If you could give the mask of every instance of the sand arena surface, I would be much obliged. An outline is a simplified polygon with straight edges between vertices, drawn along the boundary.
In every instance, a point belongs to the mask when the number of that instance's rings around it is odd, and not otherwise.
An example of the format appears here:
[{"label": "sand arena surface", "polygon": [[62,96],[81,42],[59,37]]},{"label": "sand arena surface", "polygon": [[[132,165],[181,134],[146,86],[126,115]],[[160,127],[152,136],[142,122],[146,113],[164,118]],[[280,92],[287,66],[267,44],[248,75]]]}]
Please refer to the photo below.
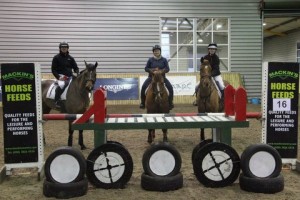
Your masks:
[{"label": "sand arena surface", "polygon": [[[141,174],[143,173],[142,160],[143,154],[149,145],[147,142],[147,130],[124,130],[108,131],[108,139],[120,142],[127,148],[133,159],[134,166],[132,176],[125,189],[113,189],[109,190],[94,188],[91,184],[86,195],[75,199],[129,199],[144,200],[159,199],[170,200],[178,199],[187,200],[194,199],[209,200],[228,199],[251,200],[255,199],[274,200],[293,200],[300,199],[300,173],[289,169],[281,170],[285,180],[285,189],[281,192],[274,194],[265,194],[251,193],[241,190],[239,186],[238,180],[231,186],[220,188],[206,188],[198,181],[193,172],[191,157],[193,149],[199,141],[199,129],[170,129],[168,135],[170,144],[174,145],[180,153],[182,160],[181,171],[183,175],[183,186],[180,190],[165,192],[154,192],[146,191],[141,188]],[[1,193],[0,198],[4,200],[51,199],[43,196],[43,181],[37,181],[37,173],[36,169],[23,169],[14,171],[12,176],[9,176],[0,186]],[[240,156],[246,147],[251,144],[260,143],[261,139],[261,122],[255,119],[249,119],[250,123],[250,128],[237,128],[232,130],[232,145]],[[44,124],[44,132],[46,136],[45,159],[57,148],[62,146],[66,146],[68,134],[67,131],[67,121],[49,121]],[[107,109],[108,114],[113,113],[144,113],[145,111],[138,108],[138,104],[133,106],[108,106]],[[84,140],[88,149],[82,152],[86,158],[93,148],[93,131],[84,131]],[[197,108],[191,105],[176,105],[172,112],[175,113],[197,112]],[[3,145],[3,131],[2,110],[1,108],[0,143],[1,147],[0,150],[0,166],[4,166]],[[247,104],[247,111],[260,111],[260,105]],[[162,131],[157,129],[155,141],[162,141]],[[73,141],[74,147],[80,149],[77,143],[78,134],[75,132]],[[298,160],[300,153],[298,144]],[[208,136],[211,130],[206,130]]]}]

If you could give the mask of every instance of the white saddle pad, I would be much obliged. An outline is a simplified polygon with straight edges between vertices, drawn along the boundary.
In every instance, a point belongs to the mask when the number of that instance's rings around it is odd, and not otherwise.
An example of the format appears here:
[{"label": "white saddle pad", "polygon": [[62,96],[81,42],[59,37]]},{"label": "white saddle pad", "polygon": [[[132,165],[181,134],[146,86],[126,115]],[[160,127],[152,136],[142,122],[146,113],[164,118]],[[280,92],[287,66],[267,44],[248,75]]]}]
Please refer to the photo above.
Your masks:
[{"label": "white saddle pad", "polygon": [[[54,99],[53,100],[55,99],[56,88],[60,86],[59,82],[60,82],[59,80],[57,84],[57,82],[52,83],[49,88],[47,92],[47,93],[46,97],[50,99]],[[71,79],[67,87],[62,94],[60,98],[62,100],[66,100],[66,95],[69,87],[71,83],[72,79]]]}]

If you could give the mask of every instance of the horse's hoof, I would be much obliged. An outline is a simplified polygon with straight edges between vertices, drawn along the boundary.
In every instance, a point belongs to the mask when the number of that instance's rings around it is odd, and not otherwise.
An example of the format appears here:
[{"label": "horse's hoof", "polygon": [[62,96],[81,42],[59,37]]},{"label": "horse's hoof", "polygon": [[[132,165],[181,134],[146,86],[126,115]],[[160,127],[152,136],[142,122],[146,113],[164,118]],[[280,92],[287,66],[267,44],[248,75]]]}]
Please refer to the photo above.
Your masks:
[{"label": "horse's hoof", "polygon": [[167,138],[163,138],[163,142],[168,142],[168,139]]}]

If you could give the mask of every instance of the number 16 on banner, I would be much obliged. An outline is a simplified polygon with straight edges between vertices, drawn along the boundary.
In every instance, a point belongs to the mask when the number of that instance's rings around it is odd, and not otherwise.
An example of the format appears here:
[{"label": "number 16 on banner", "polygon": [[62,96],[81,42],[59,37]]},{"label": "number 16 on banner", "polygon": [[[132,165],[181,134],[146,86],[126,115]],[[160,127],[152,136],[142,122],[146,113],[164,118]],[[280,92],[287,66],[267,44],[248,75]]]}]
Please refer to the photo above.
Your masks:
[{"label": "number 16 on banner", "polygon": [[273,99],[273,111],[290,111],[291,109],[291,99]]}]

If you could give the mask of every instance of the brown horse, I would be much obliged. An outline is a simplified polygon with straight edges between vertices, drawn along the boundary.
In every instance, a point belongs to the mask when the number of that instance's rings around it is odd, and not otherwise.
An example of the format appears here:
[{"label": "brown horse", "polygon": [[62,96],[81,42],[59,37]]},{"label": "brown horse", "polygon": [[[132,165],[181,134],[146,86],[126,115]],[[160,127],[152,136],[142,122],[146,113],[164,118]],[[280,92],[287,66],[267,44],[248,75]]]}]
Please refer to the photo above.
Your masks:
[{"label": "brown horse", "polygon": [[[222,101],[221,103],[221,99],[219,96],[216,84],[213,80],[211,73],[212,69],[210,64],[208,60],[204,60],[200,67],[200,81],[199,88],[197,94],[197,98],[198,112],[200,113],[213,112],[222,112],[224,108]],[[204,130],[202,127],[201,132],[201,140],[205,140],[204,134]]]},{"label": "brown horse", "polygon": [[[165,86],[164,81],[164,70],[159,70],[158,68],[154,70],[152,71],[154,72],[150,72],[152,76],[152,81],[147,91],[146,98],[146,102],[145,100],[146,105],[147,113],[169,113],[170,111],[169,109],[168,92]],[[155,129],[149,129],[148,132],[148,143],[152,143],[154,138],[155,138]],[[167,134],[167,129],[162,129],[163,133],[163,141],[166,142],[168,141]]]},{"label": "brown horse", "polygon": [[[98,64],[96,61],[95,65],[93,64],[87,64],[85,61],[86,68],[82,71],[80,73],[77,77],[73,76],[68,88],[66,96],[66,100],[63,99],[61,109],[56,108],[54,99],[50,99],[46,97],[49,87],[56,81],[52,80],[46,80],[42,81],[42,88],[43,114],[48,114],[53,109],[59,110],[61,113],[76,114],[80,114],[84,113],[89,106],[90,102],[89,93],[92,92],[96,78],[96,68]],[[73,121],[69,120],[69,129],[68,146],[72,146],[73,136],[73,131],[71,127]],[[81,129],[79,132],[79,140],[78,142],[82,150],[86,148],[83,142],[83,134],[82,136],[83,131]]]}]

